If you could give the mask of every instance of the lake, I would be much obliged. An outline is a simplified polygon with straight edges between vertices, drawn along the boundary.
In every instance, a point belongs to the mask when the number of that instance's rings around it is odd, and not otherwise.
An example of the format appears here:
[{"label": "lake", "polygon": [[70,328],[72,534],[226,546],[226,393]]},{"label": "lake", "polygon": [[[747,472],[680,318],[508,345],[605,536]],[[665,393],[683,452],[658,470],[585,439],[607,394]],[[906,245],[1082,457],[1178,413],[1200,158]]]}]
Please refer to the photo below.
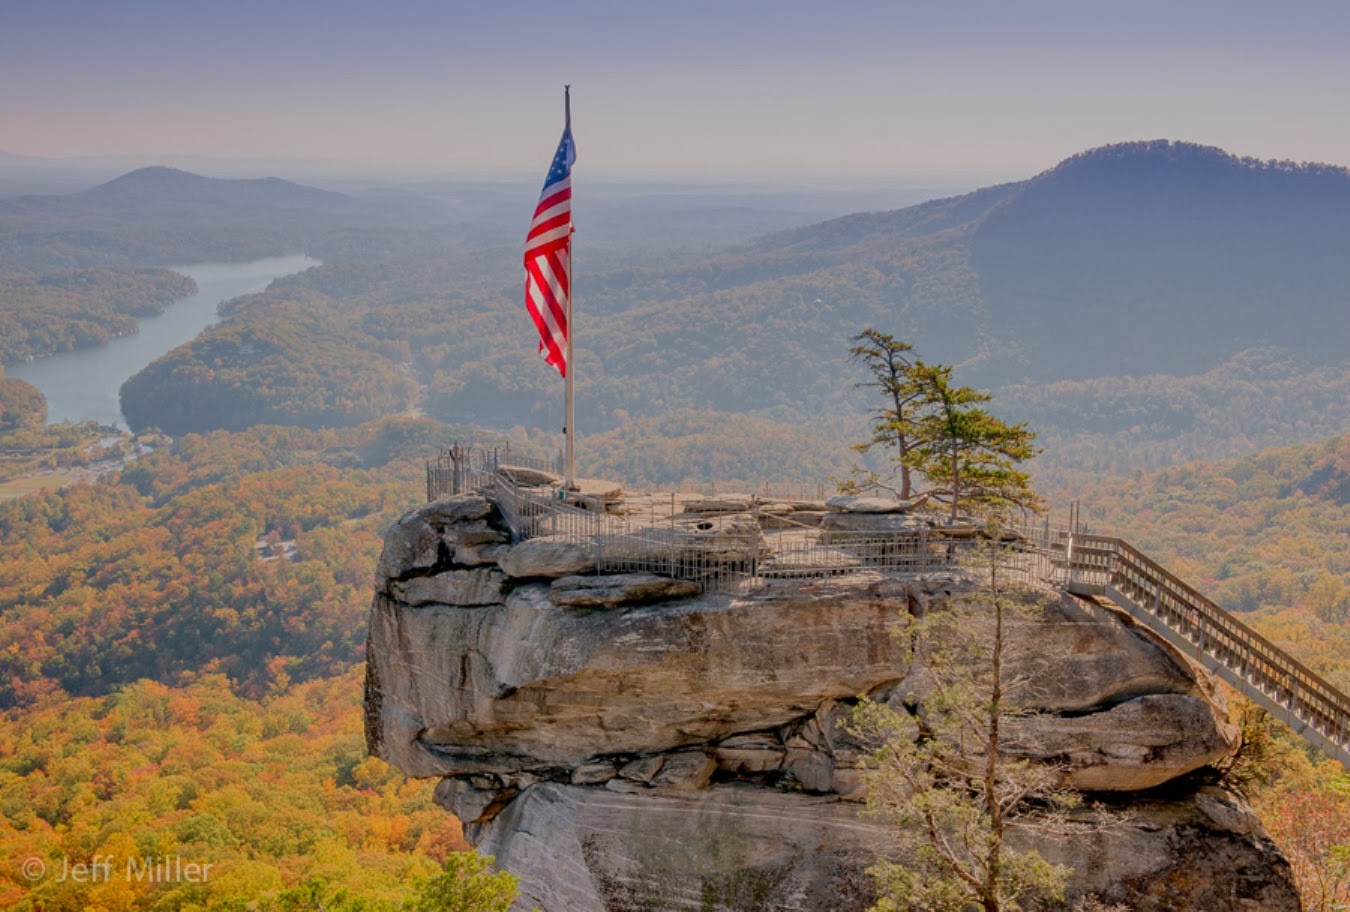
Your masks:
[{"label": "lake", "polygon": [[232,298],[264,290],[272,280],[322,264],[301,254],[240,263],[208,263],[168,267],[197,281],[199,292],[174,303],[160,316],[139,318],[139,332],[111,340],[107,345],[57,354],[27,363],[10,364],[5,367],[6,375],[29,381],[46,396],[49,423],[92,419],[100,424],[125,428],[118,393],[124,382],[155,359],[193,338],[218,320],[217,304]]}]

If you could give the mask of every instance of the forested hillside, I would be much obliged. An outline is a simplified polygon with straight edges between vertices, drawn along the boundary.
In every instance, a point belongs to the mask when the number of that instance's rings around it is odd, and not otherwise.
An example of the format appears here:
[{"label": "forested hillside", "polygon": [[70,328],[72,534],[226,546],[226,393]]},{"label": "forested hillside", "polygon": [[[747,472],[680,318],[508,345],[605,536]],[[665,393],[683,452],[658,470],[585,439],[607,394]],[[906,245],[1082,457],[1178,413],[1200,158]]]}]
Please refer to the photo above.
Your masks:
[{"label": "forested hillside", "polygon": [[[173,687],[146,680],[123,686],[106,697],[48,700],[24,712],[7,711],[0,733],[0,907],[28,912],[165,909],[394,912],[452,852],[466,850],[457,820],[429,801],[429,789],[365,755],[360,695],[361,669],[352,668],[329,679],[291,686],[282,681],[258,700],[239,697],[224,676],[202,672]],[[139,865],[177,858],[198,876],[126,877],[126,864]],[[74,864],[113,859],[107,879],[61,877],[66,858]],[[45,867],[45,877],[27,877],[35,858]]]},{"label": "forested hillside", "polygon": [[1346,365],[1306,366],[1276,348],[1246,350],[1213,370],[1188,376],[1162,375],[1113,377],[1019,385],[1003,390],[1000,398],[1010,415],[1041,430],[1044,451],[1035,468],[1042,479],[1057,481],[1139,469],[1151,470],[1196,459],[1216,460],[1293,442],[1320,440],[1350,429],[1350,371]]},{"label": "forested hillside", "polygon": [[25,381],[14,378],[5,378],[0,367],[0,434],[11,432],[21,429],[40,427],[46,419],[47,409],[45,400],[40,391]]},{"label": "forested hillside", "polygon": [[[280,676],[297,681],[342,671],[360,656],[369,578],[384,527],[416,500],[422,488],[421,465],[407,455],[433,453],[447,431],[431,423],[394,420],[341,433],[262,427],[242,435],[218,434],[180,439],[171,449],[142,458],[112,480],[0,503],[0,707],[27,704],[51,694],[97,695],[144,677],[170,683],[204,671],[225,673],[243,692],[262,694]],[[292,541],[296,549],[287,560],[261,561],[256,542]]]},{"label": "forested hillside", "polygon": [[[451,852],[465,848],[456,819],[431,803],[429,789],[366,757],[361,727],[361,659],[371,574],[385,527],[422,495],[422,458],[459,431],[424,421],[388,420],[341,432],[272,428],[185,438],[104,481],[0,503],[0,893],[0,906],[37,912],[80,912],[95,908],[393,912]],[[166,857],[213,866],[206,881],[153,882],[120,876],[126,860]],[[59,878],[63,857],[86,863],[98,855],[116,857],[119,875],[101,883]],[[26,877],[23,864],[34,857],[47,866],[47,877]]]},{"label": "forested hillside", "polygon": [[1096,476],[1054,492],[1058,500],[1080,498],[1085,521],[1131,541],[1227,609],[1245,614],[1248,622],[1350,693],[1350,437],[1340,436],[1319,443],[1271,450],[1236,460],[1212,463],[1191,463],[1155,473],[1112,477]]},{"label": "forested hillside", "polygon": [[153,426],[175,435],[216,429],[243,430],[256,424],[284,424],[308,427],[349,426],[407,410],[418,396],[415,378],[401,366],[407,359],[407,343],[400,340],[383,341],[363,332],[355,315],[335,307],[324,295],[302,294],[275,304],[248,321],[236,319],[159,358],[128,381],[121,391],[122,410],[130,426],[138,431]]},{"label": "forested hillside", "polygon": [[139,317],[161,314],[172,302],[198,291],[193,279],[161,268],[69,270],[37,275],[0,271],[0,362],[15,361],[106,343],[110,338],[136,331]]}]

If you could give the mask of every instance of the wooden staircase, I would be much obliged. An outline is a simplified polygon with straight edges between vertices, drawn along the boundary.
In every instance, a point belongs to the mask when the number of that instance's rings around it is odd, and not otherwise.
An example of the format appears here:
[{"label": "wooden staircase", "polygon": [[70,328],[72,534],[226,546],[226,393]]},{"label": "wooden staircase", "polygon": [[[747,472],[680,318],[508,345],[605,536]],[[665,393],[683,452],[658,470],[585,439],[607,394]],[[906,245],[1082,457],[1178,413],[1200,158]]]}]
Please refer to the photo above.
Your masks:
[{"label": "wooden staircase", "polygon": [[1104,596],[1261,706],[1314,746],[1350,769],[1350,698],[1131,545],[1119,539],[1083,533],[1052,532],[1039,544],[1051,552],[1054,581],[1078,596]]}]

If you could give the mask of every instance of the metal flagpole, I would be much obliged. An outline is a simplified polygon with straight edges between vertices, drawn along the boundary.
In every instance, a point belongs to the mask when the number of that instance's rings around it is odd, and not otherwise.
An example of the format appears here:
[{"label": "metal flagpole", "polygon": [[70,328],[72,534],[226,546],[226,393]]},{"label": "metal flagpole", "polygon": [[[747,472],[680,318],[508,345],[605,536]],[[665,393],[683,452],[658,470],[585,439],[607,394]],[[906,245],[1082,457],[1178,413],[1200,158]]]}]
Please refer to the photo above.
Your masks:
[{"label": "metal flagpole", "polygon": [[[573,357],[573,338],[575,331],[573,316],[573,299],[575,295],[575,273],[572,260],[572,227],[569,223],[568,254],[568,291],[565,315],[567,327],[566,339],[565,412],[566,488],[575,490],[574,459],[574,379],[575,367]],[[565,85],[565,128],[570,136],[570,85]]]}]

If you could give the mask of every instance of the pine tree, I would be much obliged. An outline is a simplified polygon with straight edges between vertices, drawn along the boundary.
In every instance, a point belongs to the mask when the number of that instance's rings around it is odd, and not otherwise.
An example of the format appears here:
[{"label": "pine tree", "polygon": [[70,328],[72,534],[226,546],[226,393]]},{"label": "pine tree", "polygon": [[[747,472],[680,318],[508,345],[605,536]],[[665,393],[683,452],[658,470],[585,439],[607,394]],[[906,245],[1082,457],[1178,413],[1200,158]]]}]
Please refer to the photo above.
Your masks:
[{"label": "pine tree", "polygon": [[992,399],[991,394],[951,384],[951,366],[916,361],[908,374],[921,393],[921,412],[906,459],[910,467],[922,473],[938,489],[931,493],[950,499],[950,520],[956,523],[962,502],[983,512],[1002,514],[1014,508],[1035,509],[1041,503],[1032,488],[1029,475],[1017,466],[1040,452],[1032,445],[1036,435],[1024,423],[1010,425],[981,407]]},{"label": "pine tree", "polygon": [[[907,455],[915,441],[914,437],[923,391],[912,375],[914,361],[911,357],[912,345],[869,326],[851,339],[855,343],[850,349],[850,359],[864,364],[872,379],[855,384],[878,389],[887,404],[869,411],[872,417],[871,438],[852,447],[856,452],[865,453],[877,447],[895,448],[894,460],[900,477],[899,497],[904,500],[910,499],[912,489],[911,466]],[[881,480],[874,474],[867,479],[868,484],[879,485]]]}]

